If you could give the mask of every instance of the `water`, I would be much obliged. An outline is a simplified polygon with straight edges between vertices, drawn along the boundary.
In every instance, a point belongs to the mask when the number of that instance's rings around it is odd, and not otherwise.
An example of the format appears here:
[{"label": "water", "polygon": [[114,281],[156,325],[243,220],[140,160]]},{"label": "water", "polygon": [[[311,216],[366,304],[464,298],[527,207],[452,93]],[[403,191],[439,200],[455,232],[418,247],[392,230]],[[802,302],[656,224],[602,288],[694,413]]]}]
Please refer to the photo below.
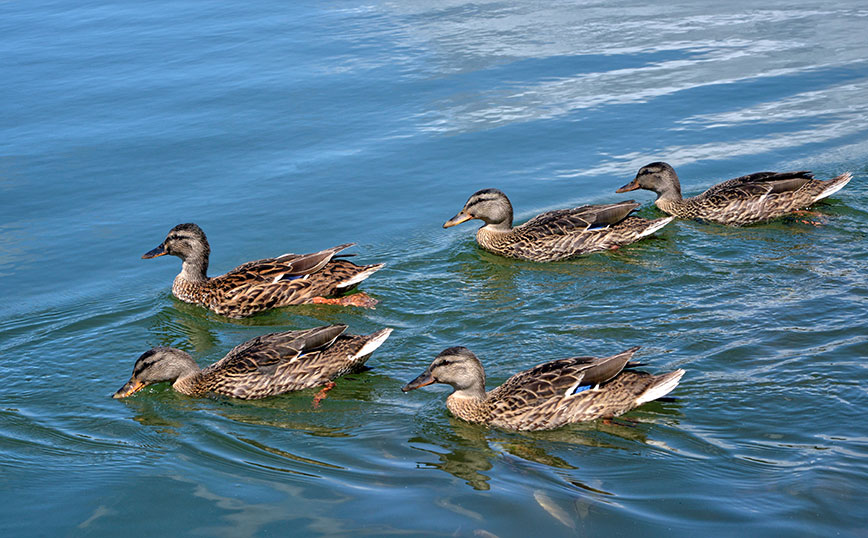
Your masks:
[{"label": "water", "polygon": [[[868,160],[868,10],[859,2],[701,2],[664,6],[630,3],[395,2],[391,3],[13,2],[0,4],[0,287],[0,469],[2,529],[8,536],[178,533],[207,536],[440,534],[447,535],[697,534],[805,535],[864,534],[868,481],[866,412]],[[659,159],[673,163],[690,195],[722,179],[761,170],[811,169],[822,179],[850,170],[855,180],[819,208],[822,226],[787,220],[741,230],[678,221],[650,240],[619,251],[546,266],[505,260],[476,249],[471,223],[447,231],[440,228],[477,188],[499,187],[511,197],[520,221],[543,210],[626,198],[613,193],[643,165]],[[484,360],[491,386],[541,360],[580,354],[608,355],[638,344],[650,371],[688,370],[672,402],[653,402],[629,414],[636,427],[595,422],[543,433],[517,434],[461,423],[445,411],[446,387],[430,387],[404,395],[399,388],[450,345],[467,345]],[[397,329],[369,363],[373,370],[342,379],[317,411],[310,407],[313,390],[255,402],[183,398],[163,384],[121,402],[108,397],[128,379],[135,357],[156,344],[180,346],[208,365],[237,344],[264,332],[338,322],[364,333],[386,326]],[[177,223],[191,221],[201,224],[213,245],[212,275],[251,259],[292,251],[307,252],[354,240],[360,262],[389,264],[362,287],[383,302],[373,311],[320,306],[290,308],[235,322],[175,301],[168,290],[180,265],[177,259],[140,260]],[[648,192],[638,192],[645,216],[657,215]]]}]

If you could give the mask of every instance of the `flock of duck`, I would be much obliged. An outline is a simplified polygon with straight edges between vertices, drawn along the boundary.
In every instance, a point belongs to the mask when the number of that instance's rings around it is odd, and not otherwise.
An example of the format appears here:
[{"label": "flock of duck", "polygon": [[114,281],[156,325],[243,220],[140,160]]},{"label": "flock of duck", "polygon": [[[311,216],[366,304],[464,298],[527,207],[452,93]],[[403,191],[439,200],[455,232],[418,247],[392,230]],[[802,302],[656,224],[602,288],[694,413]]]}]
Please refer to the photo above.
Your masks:
[{"label": "flock of duck", "polygon": [[[445,229],[473,218],[484,222],[475,235],[481,248],[502,256],[538,262],[556,261],[627,245],[656,232],[677,217],[737,226],[752,224],[796,213],[843,188],[851,179],[850,172],[826,181],[814,179],[810,172],[762,172],[725,181],[692,198],[683,198],[677,174],[669,164],[657,162],[641,167],[634,180],[615,192],[649,189],[657,194],[656,206],[670,216],[651,220],[631,215],[639,206],[634,200],[545,212],[518,226],[513,226],[513,209],[506,195],[497,189],[484,189],[473,194],[458,214],[443,225]],[[605,358],[575,357],[550,361],[516,374],[492,391],[485,390],[485,372],[479,359],[466,347],[451,347],[441,352],[422,374],[402,387],[405,392],[436,382],[454,387],[445,403],[452,414],[467,421],[518,430],[553,429],[569,423],[618,416],[642,404],[665,396],[677,386],[685,370],[656,375],[634,369],[642,364],[631,360],[638,346]],[[170,381],[174,390],[189,396],[220,395],[244,399],[256,399],[301,389],[323,387],[313,399],[316,407],[340,375],[360,370],[371,354],[388,338],[393,329],[385,328],[368,335],[352,335],[343,324],[261,335],[234,348],[225,357],[202,370],[188,353],[168,346],[151,349],[137,359],[130,380],[113,395],[122,399],[153,383]],[[378,302],[363,292],[348,293],[385,264],[357,265],[346,259],[354,255],[342,253],[352,242],[311,254],[290,254],[248,262],[219,277],[207,277],[210,248],[203,230],[193,223],[176,225],[159,246],[145,254],[143,258],[171,255],[182,258],[182,269],[175,279],[171,291],[181,301],[196,304],[229,318],[243,318],[268,309],[308,303],[372,306]]]}]

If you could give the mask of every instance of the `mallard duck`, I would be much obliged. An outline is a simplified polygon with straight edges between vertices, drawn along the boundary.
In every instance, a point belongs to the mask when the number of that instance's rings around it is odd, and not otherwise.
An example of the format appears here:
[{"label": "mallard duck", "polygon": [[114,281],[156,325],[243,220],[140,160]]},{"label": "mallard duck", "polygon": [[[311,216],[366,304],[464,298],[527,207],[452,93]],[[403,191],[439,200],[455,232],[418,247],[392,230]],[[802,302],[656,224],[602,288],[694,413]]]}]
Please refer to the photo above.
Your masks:
[{"label": "mallard duck", "polygon": [[810,171],[780,172],[760,172],[729,180],[716,185],[699,195],[686,199],[682,197],[679,179],[673,167],[664,162],[654,162],[641,168],[633,181],[615,191],[621,193],[638,189],[651,190],[657,194],[655,205],[664,212],[675,217],[686,219],[696,219],[736,226],[752,224],[780,217],[807,207],[819,200],[834,194],[849,182],[852,175],[848,172],[829,180],[816,180]]},{"label": "mallard duck", "polygon": [[386,328],[369,335],[344,335],[347,325],[331,325],[305,330],[287,331],[259,336],[235,347],[223,358],[202,370],[187,352],[171,347],[156,347],[144,353],[136,360],[130,380],[114,394],[113,398],[124,398],[151,384],[168,381],[176,392],[196,397],[214,394],[249,400],[325,385],[323,392],[314,401],[319,401],[334,384],[332,380],[342,375],[360,370],[373,351],[388,338],[392,329]]},{"label": "mallard duck", "polygon": [[641,365],[630,361],[638,346],[607,358],[576,357],[550,361],[514,375],[498,387],[486,393],[484,368],[478,358],[466,347],[451,347],[441,352],[424,372],[401,389],[405,392],[434,383],[444,383],[452,386],[454,390],[446,400],[447,408],[456,416],[469,422],[486,424],[506,429],[523,430],[540,430],[557,428],[570,423],[618,416],[642,404],[664,396],[675,388],[684,373],[681,369],[661,375],[655,375],[631,369]]},{"label": "mallard duck", "polygon": [[481,219],[485,224],[477,230],[476,241],[483,249],[507,257],[539,262],[564,260],[584,254],[610,249],[629,244],[655,232],[670,222],[673,218],[662,218],[651,221],[630,215],[640,204],[630,201],[601,205],[590,205],[569,209],[556,210],[543,213],[518,226],[513,227],[513,210],[510,201],[502,191],[495,189],[483,189],[473,194],[458,214],[444,224],[443,228],[449,228],[471,219]]},{"label": "mallard duck", "polygon": [[210,247],[202,228],[192,223],[178,225],[171,229],[162,244],[143,255],[144,260],[169,254],[183,259],[182,270],[173,281],[172,292],[181,301],[200,305],[218,314],[233,318],[246,317],[268,309],[307,303],[322,303],[363,306],[373,306],[377,301],[363,293],[340,297],[333,296],[344,294],[385,265],[379,264],[359,266],[338,257],[349,256],[337,254],[355,244],[348,243],[314,253],[301,255],[289,254],[248,262],[221,276],[207,277]]}]

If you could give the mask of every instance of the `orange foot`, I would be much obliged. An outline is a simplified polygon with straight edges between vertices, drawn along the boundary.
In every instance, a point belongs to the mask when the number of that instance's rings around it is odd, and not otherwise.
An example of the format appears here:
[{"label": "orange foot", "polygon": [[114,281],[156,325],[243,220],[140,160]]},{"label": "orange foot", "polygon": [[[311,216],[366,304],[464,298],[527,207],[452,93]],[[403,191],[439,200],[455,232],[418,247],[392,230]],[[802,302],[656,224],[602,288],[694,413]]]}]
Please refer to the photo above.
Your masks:
[{"label": "orange foot", "polygon": [[[800,215],[798,216],[808,217],[805,219],[796,219],[796,221],[805,224],[809,224],[815,226],[819,226],[827,224],[829,220],[826,216],[819,212],[804,210],[798,210],[793,212],[794,215]],[[817,220],[807,220],[813,217]]]},{"label": "orange foot", "polygon": [[371,297],[365,293],[361,292],[346,296],[336,298],[314,297],[311,302],[314,304],[330,304],[344,306],[354,306],[368,308],[373,308],[379,301]]},{"label": "orange foot", "polygon": [[318,408],[320,401],[326,398],[328,391],[329,391],[336,386],[334,382],[330,381],[314,396],[313,403],[313,408],[316,409]]}]

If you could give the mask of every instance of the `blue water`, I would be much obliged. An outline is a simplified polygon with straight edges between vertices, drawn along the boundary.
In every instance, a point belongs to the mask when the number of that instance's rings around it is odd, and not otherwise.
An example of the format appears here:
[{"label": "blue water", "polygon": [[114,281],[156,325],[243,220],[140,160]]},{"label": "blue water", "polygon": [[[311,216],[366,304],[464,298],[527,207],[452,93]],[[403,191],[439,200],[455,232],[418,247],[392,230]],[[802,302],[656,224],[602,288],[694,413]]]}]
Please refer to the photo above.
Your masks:
[{"label": "blue water", "polygon": [[[868,9],[858,1],[698,2],[657,6],[645,3],[373,2],[218,4],[207,2],[0,2],[0,371],[0,529],[8,536],[174,534],[211,536],[424,534],[474,536],[567,535],[863,535],[868,481],[867,425],[868,291]],[[544,265],[505,260],[476,248],[472,223],[441,229],[477,188],[497,187],[509,194],[520,222],[543,210],[624,199],[613,191],[657,159],[673,163],[689,195],[722,180],[755,171],[810,169],[823,179],[851,170],[854,180],[817,208],[816,226],[791,219],[740,229],[676,221],[653,238],[615,252]],[[687,370],[671,402],[652,402],[627,415],[635,426],[595,422],[530,435],[464,424],[445,411],[446,386],[429,387],[404,395],[399,387],[420,373],[441,349],[465,345],[481,356],[492,387],[533,363],[573,355],[606,355],[640,344],[639,358],[651,372]],[[206,365],[258,333],[345,322],[355,334],[393,326],[394,334],[370,359],[371,370],[342,379],[317,410],[311,408],[312,390],[254,402],[184,398],[162,384],[121,402],[109,396],[128,379],[135,357],[154,345],[176,345]],[[212,245],[212,275],[248,260],[354,242],[358,262],[388,264],[361,287],[382,302],[373,311],[320,305],[288,308],[243,320],[229,320],[172,299],[169,286],[180,265],[176,258],[139,259],[181,221],[202,225]],[[638,191],[643,216],[657,216],[650,192]]]}]

